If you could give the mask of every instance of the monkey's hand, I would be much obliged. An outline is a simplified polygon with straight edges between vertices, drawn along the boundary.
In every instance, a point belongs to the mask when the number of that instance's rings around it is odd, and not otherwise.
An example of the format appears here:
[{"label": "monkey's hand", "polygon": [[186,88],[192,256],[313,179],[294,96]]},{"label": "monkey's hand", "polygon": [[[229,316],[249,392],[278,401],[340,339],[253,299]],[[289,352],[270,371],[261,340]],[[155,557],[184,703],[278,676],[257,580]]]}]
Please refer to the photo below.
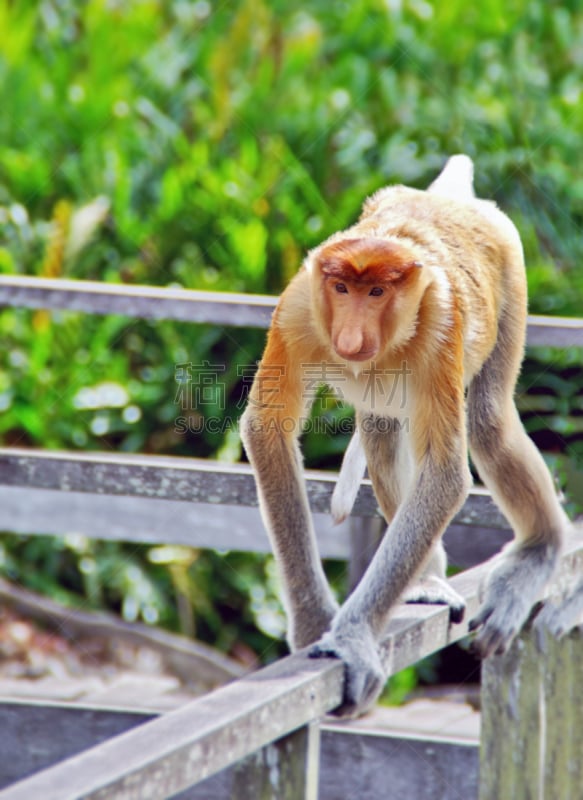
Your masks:
[{"label": "monkey's hand", "polygon": [[463,620],[466,606],[464,598],[453,589],[446,580],[435,576],[426,576],[417,582],[403,594],[402,601],[406,603],[413,604],[417,603],[424,604],[436,604],[449,606],[451,623],[459,623]]},{"label": "monkey's hand", "polygon": [[333,657],[341,659],[344,663],[344,680],[343,703],[332,713],[337,717],[354,718],[368,711],[375,702],[382,690],[386,680],[386,673],[381,660],[378,644],[366,623],[361,622],[356,625],[347,625],[326,634],[310,649],[309,658],[318,658]]},{"label": "monkey's hand", "polygon": [[508,550],[500,559],[487,581],[484,601],[477,615],[469,622],[469,631],[478,631],[471,648],[483,658],[504,653],[527,619],[533,606],[540,598],[547,582],[551,576],[556,562],[557,550],[553,545],[544,544]]}]

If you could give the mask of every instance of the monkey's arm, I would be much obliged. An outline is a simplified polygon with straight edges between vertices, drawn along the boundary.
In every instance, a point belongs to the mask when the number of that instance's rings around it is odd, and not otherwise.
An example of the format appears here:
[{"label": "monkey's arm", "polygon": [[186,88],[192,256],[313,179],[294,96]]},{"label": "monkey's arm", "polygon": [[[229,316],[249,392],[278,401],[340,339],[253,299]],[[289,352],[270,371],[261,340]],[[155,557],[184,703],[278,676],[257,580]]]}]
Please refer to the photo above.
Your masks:
[{"label": "monkey's arm", "polygon": [[397,512],[374,558],[358,586],[342,607],[335,618],[330,632],[323,637],[310,652],[313,657],[333,655],[342,659],[345,665],[344,703],[337,713],[343,716],[353,716],[363,712],[374,703],[383,687],[386,678],[379,654],[378,641],[388,621],[390,612],[411,580],[422,567],[434,544],[453,515],[464,501],[469,486],[469,475],[466,461],[459,452],[446,464],[437,464],[429,455],[421,466],[414,487]]},{"label": "monkey's arm", "polygon": [[337,609],[320,561],[301,469],[301,457],[297,441],[304,404],[302,396],[301,366],[292,347],[286,345],[281,330],[274,324],[270,332],[267,346],[252,387],[248,406],[241,420],[241,433],[247,454],[254,469],[262,515],[282,577],[284,597],[288,618],[288,639],[293,650],[314,642],[328,629]]}]

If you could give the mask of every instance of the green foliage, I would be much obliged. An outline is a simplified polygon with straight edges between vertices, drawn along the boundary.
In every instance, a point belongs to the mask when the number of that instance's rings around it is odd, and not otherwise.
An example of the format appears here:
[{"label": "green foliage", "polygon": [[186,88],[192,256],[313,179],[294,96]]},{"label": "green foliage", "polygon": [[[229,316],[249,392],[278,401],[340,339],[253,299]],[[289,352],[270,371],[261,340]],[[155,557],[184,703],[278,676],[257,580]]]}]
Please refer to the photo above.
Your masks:
[{"label": "green foliage", "polygon": [[437,666],[441,653],[423,659],[413,666],[404,669],[390,677],[379,700],[382,705],[400,705],[409,699],[416,688],[421,684],[431,684],[437,682]]},{"label": "green foliage", "polygon": [[[235,291],[279,292],[298,267],[305,251],[355,218],[364,196],[389,181],[426,186],[449,154],[463,150],[475,158],[477,191],[498,200],[522,231],[529,270],[533,312],[581,315],[583,292],[583,176],[577,168],[583,122],[583,11],[576,0],[556,4],[527,0],[488,0],[478,5],[455,0],[362,0],[334,3],[312,0],[299,7],[276,0],[240,0],[215,6],[203,0],[40,0],[0,0],[0,272]],[[242,454],[235,426],[252,366],[262,350],[262,332],[7,309],[0,317],[4,345],[0,358],[0,437],[9,445],[153,452],[237,459]],[[185,568],[188,588],[170,563],[151,563],[148,548],[127,551],[119,545],[94,543],[81,552],[61,541],[6,539],[5,555],[20,579],[54,593],[66,590],[146,618],[155,607],[158,620],[174,626],[191,624],[175,614],[172,597],[186,593],[194,605],[195,632],[229,649],[234,640],[226,607],[240,608],[245,640],[262,651],[252,632],[263,608],[253,589],[267,580],[263,561],[252,556],[199,554]],[[532,434],[552,451],[559,475],[574,493],[583,458],[580,355],[541,351],[525,366],[520,399]],[[336,466],[347,438],[312,434],[304,442],[309,465]],[[177,381],[178,366],[192,363],[195,381],[205,363],[219,385],[212,397],[184,396]],[[330,420],[349,413],[328,403],[316,412]],[[223,430],[196,427],[206,416],[224,422]],[[129,572],[152,600],[138,602]],[[109,567],[117,558],[123,563],[115,577]],[[182,415],[192,424],[181,427],[175,421]],[[264,601],[273,612],[271,588]]]},{"label": "green foliage", "polygon": [[379,703],[383,705],[401,705],[407,700],[418,685],[418,674],[415,667],[409,667],[401,671],[390,677],[379,699]]}]

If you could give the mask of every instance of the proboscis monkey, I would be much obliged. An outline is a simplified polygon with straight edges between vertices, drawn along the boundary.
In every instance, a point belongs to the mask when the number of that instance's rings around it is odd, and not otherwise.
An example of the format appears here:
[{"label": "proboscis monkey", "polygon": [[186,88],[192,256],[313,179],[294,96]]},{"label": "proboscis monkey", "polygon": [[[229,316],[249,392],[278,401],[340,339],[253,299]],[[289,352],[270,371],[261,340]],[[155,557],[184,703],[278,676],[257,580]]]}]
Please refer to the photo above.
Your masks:
[{"label": "proboscis monkey", "polygon": [[[344,702],[338,713],[348,716],[367,710],[381,691],[385,678],[377,643],[395,605],[401,599],[448,603],[453,622],[463,616],[463,600],[446,584],[440,536],[464,501],[471,481],[467,455],[468,444],[475,467],[514,529],[515,539],[490,573],[482,607],[469,626],[477,631],[475,645],[483,657],[503,652],[523,624],[553,572],[568,521],[558,501],[546,464],[521,425],[512,396],[524,349],[527,297],[522,247],[516,228],[494,203],[475,198],[472,185],[473,165],[467,156],[454,156],[427,192],[396,185],[380,190],[366,201],[358,223],[328,239],[309,253],[302,267],[280,298],[241,426],[244,445],[255,472],[262,514],[280,567],[289,622],[288,637],[293,650],[312,644],[311,656],[337,656],[345,665]],[[332,595],[318,555],[302,474],[297,438],[313,397],[305,388],[313,382],[315,364],[340,395],[355,406],[358,434],[347,452],[333,506],[337,518],[348,513],[363,470],[362,447],[378,502],[390,527],[359,585],[339,609]]]}]

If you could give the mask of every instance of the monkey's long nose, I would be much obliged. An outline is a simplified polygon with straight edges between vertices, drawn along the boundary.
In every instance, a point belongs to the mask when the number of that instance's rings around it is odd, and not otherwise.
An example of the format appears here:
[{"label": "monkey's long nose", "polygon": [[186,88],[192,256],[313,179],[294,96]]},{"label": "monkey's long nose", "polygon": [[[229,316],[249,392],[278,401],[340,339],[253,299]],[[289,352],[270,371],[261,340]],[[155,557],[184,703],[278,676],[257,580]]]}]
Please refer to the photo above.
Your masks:
[{"label": "monkey's long nose", "polygon": [[352,359],[359,356],[363,352],[364,340],[362,330],[358,328],[351,329],[343,328],[340,332],[336,340],[335,345],[336,352],[342,357],[348,359]]}]

